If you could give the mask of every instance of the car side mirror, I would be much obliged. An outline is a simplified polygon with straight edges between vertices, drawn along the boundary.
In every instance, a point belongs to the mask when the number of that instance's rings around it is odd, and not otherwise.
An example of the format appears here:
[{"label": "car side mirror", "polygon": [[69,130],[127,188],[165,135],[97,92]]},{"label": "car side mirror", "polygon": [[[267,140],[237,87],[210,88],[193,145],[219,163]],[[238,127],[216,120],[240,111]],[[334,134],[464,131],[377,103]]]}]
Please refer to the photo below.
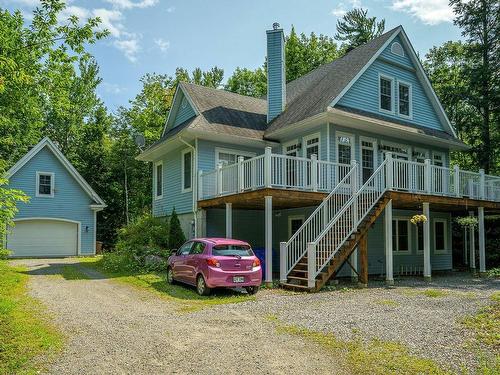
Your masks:
[{"label": "car side mirror", "polygon": [[171,255],[178,255],[178,249],[172,249],[171,251]]}]

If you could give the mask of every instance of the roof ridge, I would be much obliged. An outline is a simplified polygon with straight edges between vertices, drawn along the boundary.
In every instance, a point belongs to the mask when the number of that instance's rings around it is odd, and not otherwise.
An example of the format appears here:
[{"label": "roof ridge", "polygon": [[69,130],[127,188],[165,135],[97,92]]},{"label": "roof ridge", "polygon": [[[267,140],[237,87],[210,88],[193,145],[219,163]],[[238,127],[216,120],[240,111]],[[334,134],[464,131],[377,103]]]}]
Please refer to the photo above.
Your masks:
[{"label": "roof ridge", "polygon": [[194,86],[200,88],[221,93],[222,93],[247,99],[255,99],[259,101],[267,101],[264,99],[247,95],[245,95],[237,93],[221,88],[215,88],[194,83],[190,82],[182,81],[181,84]]}]

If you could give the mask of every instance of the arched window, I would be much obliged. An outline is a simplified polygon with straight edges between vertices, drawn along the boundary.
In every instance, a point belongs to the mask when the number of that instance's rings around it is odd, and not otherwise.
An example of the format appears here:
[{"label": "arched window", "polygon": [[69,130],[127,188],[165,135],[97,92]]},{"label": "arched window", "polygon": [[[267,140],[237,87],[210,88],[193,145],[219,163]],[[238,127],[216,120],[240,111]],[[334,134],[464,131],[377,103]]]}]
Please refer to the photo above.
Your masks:
[{"label": "arched window", "polygon": [[391,46],[391,51],[393,54],[400,55],[398,56],[404,57],[404,50],[399,42],[394,42]]}]

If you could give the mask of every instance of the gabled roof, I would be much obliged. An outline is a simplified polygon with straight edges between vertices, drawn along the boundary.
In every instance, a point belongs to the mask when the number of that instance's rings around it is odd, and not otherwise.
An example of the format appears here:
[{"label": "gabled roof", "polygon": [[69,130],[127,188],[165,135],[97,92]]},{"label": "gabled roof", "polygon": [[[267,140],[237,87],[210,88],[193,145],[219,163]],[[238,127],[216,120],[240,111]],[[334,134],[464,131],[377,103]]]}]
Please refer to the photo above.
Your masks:
[{"label": "gabled roof", "polygon": [[45,147],[47,147],[56,157],[83,189],[92,199],[96,204],[91,206],[95,208],[102,208],[107,207],[105,203],[78,172],[57,147],[48,137],[45,137],[35,146],[29,151],[16,163],[7,171],[7,177],[8,179],[16,173],[29,161]]},{"label": "gabled roof", "polygon": [[377,53],[399,32],[401,27],[397,27],[370,41],[354,49],[342,57],[331,62],[323,65],[287,85],[287,104],[284,112],[269,124],[266,135],[289,125],[326,111],[331,102],[341,95],[345,89],[364,67],[368,65]]}]

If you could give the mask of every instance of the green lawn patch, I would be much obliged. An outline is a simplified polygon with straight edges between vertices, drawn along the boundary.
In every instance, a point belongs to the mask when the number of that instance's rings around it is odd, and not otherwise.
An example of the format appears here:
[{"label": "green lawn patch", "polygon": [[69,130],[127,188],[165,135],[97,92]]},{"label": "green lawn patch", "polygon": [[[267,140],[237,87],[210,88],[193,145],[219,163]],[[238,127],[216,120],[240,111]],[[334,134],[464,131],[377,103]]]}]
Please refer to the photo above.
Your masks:
[{"label": "green lawn patch", "polygon": [[333,334],[313,331],[308,329],[295,326],[291,326],[277,325],[277,331],[284,334],[299,336],[305,339],[316,343],[333,352],[333,356],[339,360],[339,366],[346,367],[347,372],[351,374],[378,374],[382,375],[391,374],[451,374],[448,371],[440,367],[436,362],[410,354],[408,350],[404,345],[394,342],[390,342],[378,340],[372,340],[365,342],[359,339],[346,341],[337,339]]},{"label": "green lawn patch", "polygon": [[400,305],[399,303],[393,300],[387,299],[384,299],[376,301],[377,304],[384,306],[392,307],[396,307]]},{"label": "green lawn patch", "polygon": [[192,312],[200,310],[204,308],[216,305],[236,303],[251,301],[255,300],[255,296],[250,296],[229,290],[222,289],[214,291],[213,294],[207,297],[198,295],[193,287],[182,285],[171,285],[166,282],[166,274],[161,272],[148,272],[143,273],[135,271],[111,271],[104,268],[101,257],[94,257],[92,258],[84,258],[79,265],[91,267],[102,274],[106,277],[141,289],[149,291],[165,299],[179,304],[178,311],[184,313]]},{"label": "green lawn patch", "polygon": [[62,267],[62,270],[61,275],[67,280],[88,280],[89,276],[82,271],[79,267],[78,265],[66,265]]},{"label": "green lawn patch", "polygon": [[27,281],[29,276],[24,273],[25,269],[18,267],[10,267],[6,261],[0,261],[0,374],[7,374],[22,373],[29,374],[38,373],[43,367],[41,357],[44,363],[62,347],[62,336],[48,321],[46,314],[42,305],[36,300],[27,295]]},{"label": "green lawn patch", "polygon": [[424,291],[423,290],[422,294],[428,297],[433,298],[438,298],[443,297],[448,295],[448,292],[444,291],[445,290],[433,289],[428,289]]}]

